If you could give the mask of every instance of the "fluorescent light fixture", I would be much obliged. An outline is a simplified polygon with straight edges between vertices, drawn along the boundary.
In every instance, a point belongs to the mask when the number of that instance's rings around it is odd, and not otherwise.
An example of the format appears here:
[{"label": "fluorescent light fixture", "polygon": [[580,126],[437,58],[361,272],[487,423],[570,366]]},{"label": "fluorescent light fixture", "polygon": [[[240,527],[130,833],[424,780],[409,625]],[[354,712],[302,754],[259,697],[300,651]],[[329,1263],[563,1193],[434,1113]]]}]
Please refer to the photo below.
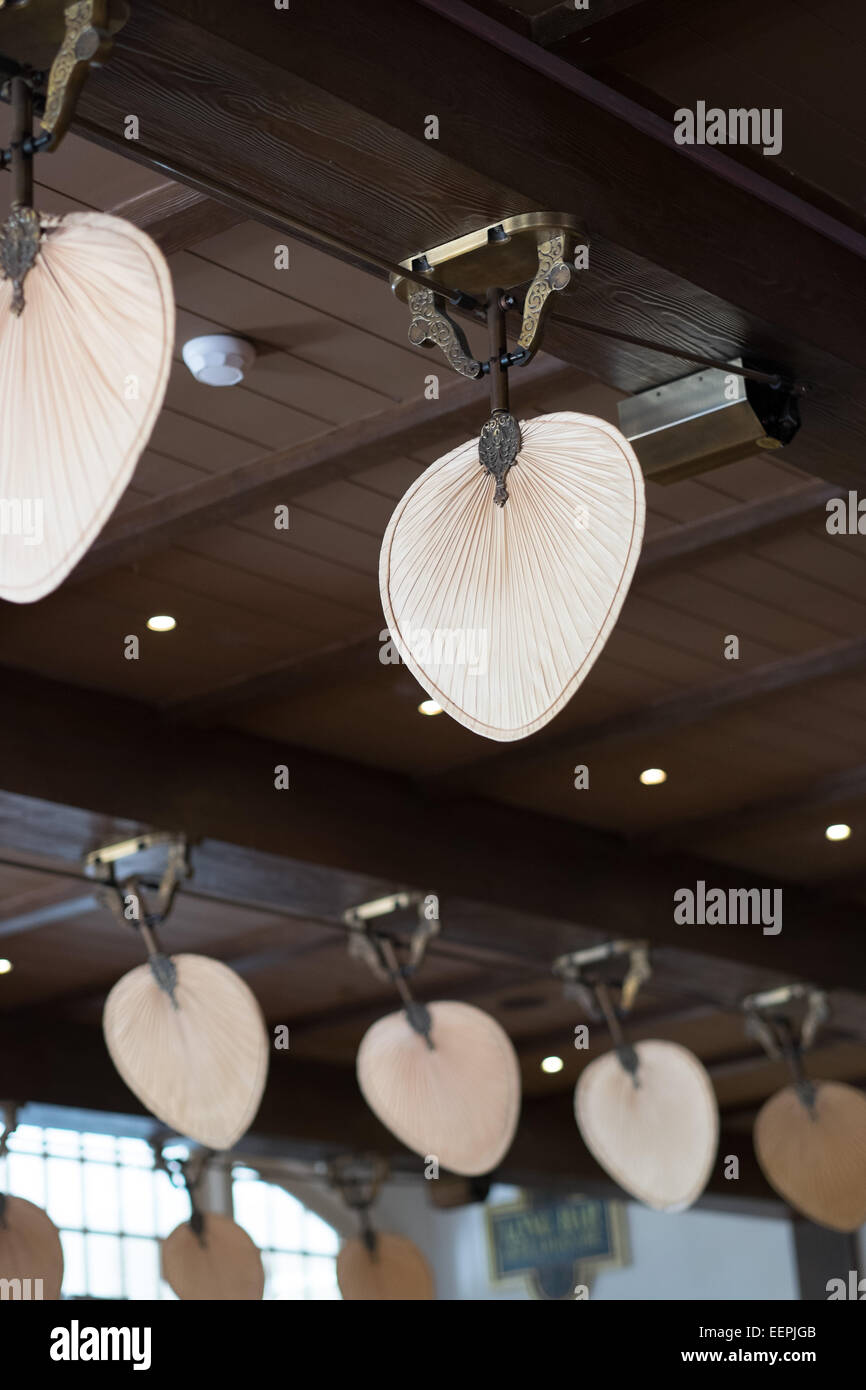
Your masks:
[{"label": "fluorescent light fixture", "polygon": [[657,768],[648,768],[641,772],[639,781],[646,786],[658,785],[665,782],[667,778],[667,774],[663,769]]},{"label": "fluorescent light fixture", "polygon": [[851,826],[843,823],[829,825],[825,831],[825,837],[831,841],[842,841],[851,837]]},{"label": "fluorescent light fixture", "polygon": [[147,620],[147,626],[151,631],[160,632],[165,632],[173,630],[177,625],[175,618],[169,615],[154,615]]},{"label": "fluorescent light fixture", "polygon": [[434,716],[443,712],[441,707],[438,703],[431,699],[426,699],[418,705],[418,711],[422,714],[428,716]]},{"label": "fluorescent light fixture", "polygon": [[548,1056],[542,1060],[541,1065],[542,1071],[548,1074],[554,1074],[559,1072],[563,1069],[564,1065],[562,1058],[555,1056]]}]

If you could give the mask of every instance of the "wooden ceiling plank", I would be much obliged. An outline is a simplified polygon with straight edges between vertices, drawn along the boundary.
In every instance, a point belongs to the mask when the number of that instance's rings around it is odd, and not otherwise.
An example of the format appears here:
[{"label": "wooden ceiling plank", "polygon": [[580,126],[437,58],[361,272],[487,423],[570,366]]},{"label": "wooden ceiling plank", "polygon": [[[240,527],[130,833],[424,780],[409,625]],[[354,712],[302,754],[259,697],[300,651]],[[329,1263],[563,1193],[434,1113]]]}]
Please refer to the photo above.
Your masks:
[{"label": "wooden ceiling plank", "polygon": [[643,842],[659,849],[670,848],[685,839],[712,839],[790,817],[794,818],[803,812],[866,798],[866,764],[847,768],[791,787],[782,794],[750,801],[717,814],[678,821],[642,838]]},{"label": "wooden ceiling plank", "polygon": [[[827,500],[837,489],[817,482],[772,499],[730,509],[694,524],[672,527],[644,545],[637,572],[637,581],[675,570],[690,558],[708,559],[747,543],[754,544],[773,538],[802,523],[823,514]],[[355,681],[378,649],[383,623],[344,643],[329,644],[299,660],[290,660],[270,669],[235,681],[186,701],[176,701],[167,705],[175,718],[196,722],[224,716],[227,711],[260,702],[288,697],[319,682]]]},{"label": "wooden ceiling plank", "polygon": [[[479,410],[483,411],[483,391],[473,380],[456,383],[437,400],[413,400],[230,468],[142,505],[121,519],[111,522],[74,572],[71,581],[93,577],[187,538],[192,530],[217,525],[274,502],[282,503],[334,480],[345,479],[379,462],[388,451],[396,455],[428,438],[461,428],[476,428]],[[538,360],[527,365],[514,384],[517,401],[523,388],[538,390],[543,383],[554,384],[571,373],[560,365]]]},{"label": "wooden ceiling plank", "polygon": [[182,184],[168,182],[154,189],[144,192],[113,206],[110,210],[111,214],[128,220],[149,234],[157,243],[165,255],[186,249],[220,232],[228,230],[245,220],[243,214]]},{"label": "wooden ceiling plank", "polygon": [[736,676],[691,688],[589,726],[566,729],[521,749],[499,753],[442,773],[431,781],[442,792],[452,794],[470,787],[476,790],[492,776],[543,763],[553,754],[567,752],[570,757],[581,758],[587,748],[637,740],[709,721],[721,712],[746,706],[767,696],[862,669],[866,663],[866,639],[860,638],[774,661]]}]

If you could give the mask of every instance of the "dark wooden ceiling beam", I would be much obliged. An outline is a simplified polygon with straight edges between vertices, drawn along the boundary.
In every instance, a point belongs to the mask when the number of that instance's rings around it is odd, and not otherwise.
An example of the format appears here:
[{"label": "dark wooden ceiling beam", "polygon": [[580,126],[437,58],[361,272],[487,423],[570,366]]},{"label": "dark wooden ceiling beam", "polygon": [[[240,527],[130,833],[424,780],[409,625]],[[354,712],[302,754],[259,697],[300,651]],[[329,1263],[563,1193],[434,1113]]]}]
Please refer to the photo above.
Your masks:
[{"label": "dark wooden ceiling beam", "polygon": [[[688,562],[703,563],[741,545],[757,546],[825,514],[826,502],[838,492],[836,487],[816,482],[774,498],[743,504],[701,521],[671,528],[643,545],[635,583],[681,567]],[[260,702],[290,698],[301,691],[358,680],[381,666],[378,655],[382,624],[353,638],[332,643],[313,652],[178,701],[167,702],[164,708],[176,719],[192,723],[219,723],[230,712]]]},{"label": "dark wooden ceiling beam", "polygon": [[516,32],[543,46],[555,45],[570,36],[586,40],[597,31],[604,31],[612,19],[632,19],[631,12],[645,10],[656,4],[656,0],[594,0],[585,8],[577,8],[574,0],[470,0],[472,7],[510,27]]},{"label": "dark wooden ceiling beam", "polygon": [[[866,354],[861,264],[865,241],[714,150],[674,146],[670,123],[635,107],[565,64],[553,73],[532,68],[542,50],[508,53],[418,6],[386,0],[361,8],[351,0],[300,7],[289,16],[263,6],[234,11],[211,0],[180,0],[171,13],[153,0],[140,0],[106,67],[92,77],[78,106],[79,131],[225,202],[286,234],[319,235],[328,246],[393,261],[508,213],[563,205],[587,219],[592,240],[591,267],[578,278],[573,316],[683,352],[681,369],[673,359],[553,321],[545,338],[548,350],[628,392],[687,373],[690,353],[722,358],[744,351],[770,357],[815,386],[807,401],[807,425],[788,450],[791,461],[818,476],[857,486],[866,431]],[[123,139],[123,113],[140,113],[141,139]],[[440,139],[425,140],[425,112],[440,117]]]},{"label": "dark wooden ceiling beam", "polygon": [[[449,385],[438,400],[414,399],[285,448],[277,450],[150,500],[111,521],[73,573],[70,582],[90,578],[188,538],[192,532],[235,520],[253,511],[290,501],[302,493],[338,479],[345,479],[397,455],[437,445],[463,428],[476,431],[486,409],[485,386],[475,381],[462,381]],[[578,381],[573,371],[543,357],[528,364],[514,379],[515,401],[531,395],[534,400]]]},{"label": "dark wooden ceiling beam", "polygon": [[[463,800],[444,807],[405,778],[245,735],[173,726],[141,703],[71,687],[6,669],[0,682],[0,846],[78,859],[88,850],[146,827],[184,831],[194,845],[195,891],[304,918],[340,922],[346,908],[402,886],[440,894],[447,938],[469,948],[521,957],[534,965],[605,937],[646,937],[657,950],[685,953],[681,971],[709,999],[721,998],[719,960],[756,970],[768,984],[816,973],[815,940],[821,940],[819,985],[866,990],[866,961],[858,945],[862,910],[798,886],[784,887],[784,933],[765,936],[760,927],[682,926],[673,921],[674,892],[701,879],[716,887],[777,887],[755,875],[685,855],[651,856],[612,835],[490,802]],[[756,980],[735,973],[730,982],[732,1001]],[[290,789],[274,790],[275,767],[289,767]]]},{"label": "dark wooden ceiling beam", "polygon": [[843,642],[793,657],[786,657],[724,680],[693,687],[590,725],[568,729],[534,740],[531,744],[453,768],[427,779],[428,786],[443,795],[452,795],[470,788],[476,791],[501,773],[540,765],[557,753],[567,754],[572,763],[583,761],[588,749],[625,743],[682,730],[774,695],[862,670],[866,663],[866,638]]}]

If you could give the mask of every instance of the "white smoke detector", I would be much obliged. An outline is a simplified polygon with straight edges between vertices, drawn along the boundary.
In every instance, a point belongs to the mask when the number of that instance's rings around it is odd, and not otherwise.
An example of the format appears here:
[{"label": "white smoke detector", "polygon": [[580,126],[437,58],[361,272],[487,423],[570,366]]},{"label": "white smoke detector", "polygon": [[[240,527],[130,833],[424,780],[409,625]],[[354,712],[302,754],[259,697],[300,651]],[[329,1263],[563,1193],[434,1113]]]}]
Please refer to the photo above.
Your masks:
[{"label": "white smoke detector", "polygon": [[196,337],[185,343],[182,350],[183,360],[197,380],[210,386],[230,386],[238,384],[255,360],[255,349],[251,343],[243,339],[230,335],[213,334]]}]

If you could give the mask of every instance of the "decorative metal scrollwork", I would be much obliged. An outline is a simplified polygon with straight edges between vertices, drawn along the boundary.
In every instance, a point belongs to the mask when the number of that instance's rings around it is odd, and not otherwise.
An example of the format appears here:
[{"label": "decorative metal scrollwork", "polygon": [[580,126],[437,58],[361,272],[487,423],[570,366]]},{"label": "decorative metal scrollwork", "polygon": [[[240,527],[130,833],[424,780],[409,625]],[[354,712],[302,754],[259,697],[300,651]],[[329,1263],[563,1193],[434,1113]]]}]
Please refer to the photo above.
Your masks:
[{"label": "decorative metal scrollwork", "polygon": [[110,5],[109,0],[80,0],[64,9],[65,31],[63,40],[50,69],[44,114],[41,120],[42,129],[51,134],[54,144],[68,127],[76,99],[91,64],[102,61],[106,57],[111,45],[110,24],[113,10],[119,9],[122,13],[127,7]]},{"label": "decorative metal scrollwork", "polygon": [[482,467],[495,478],[497,484],[493,500],[497,506],[504,506],[508,499],[508,494],[505,480],[507,474],[516,461],[522,442],[518,422],[507,410],[495,410],[482,429],[479,442],[479,457]]},{"label": "decorative metal scrollwork", "polygon": [[42,235],[39,215],[32,208],[15,204],[5,222],[0,229],[0,268],[4,279],[11,280],[13,287],[11,309],[16,316],[21,314],[25,304],[23,290],[24,279],[36,260],[41,243]]},{"label": "decorative metal scrollwork", "polygon": [[561,232],[538,244],[538,269],[525,298],[522,325],[518,343],[530,355],[534,353],[540,344],[540,330],[552,293],[565,289],[571,282],[572,270],[565,258],[567,243],[571,240],[565,232]]},{"label": "decorative metal scrollwork", "polygon": [[420,288],[413,289],[407,300],[412,316],[409,331],[409,340],[416,346],[432,345],[441,349],[449,366],[458,373],[471,378],[478,378],[483,372],[482,364],[472,357],[465,336],[459,326],[450,319],[442,306],[443,298],[431,289]]}]

